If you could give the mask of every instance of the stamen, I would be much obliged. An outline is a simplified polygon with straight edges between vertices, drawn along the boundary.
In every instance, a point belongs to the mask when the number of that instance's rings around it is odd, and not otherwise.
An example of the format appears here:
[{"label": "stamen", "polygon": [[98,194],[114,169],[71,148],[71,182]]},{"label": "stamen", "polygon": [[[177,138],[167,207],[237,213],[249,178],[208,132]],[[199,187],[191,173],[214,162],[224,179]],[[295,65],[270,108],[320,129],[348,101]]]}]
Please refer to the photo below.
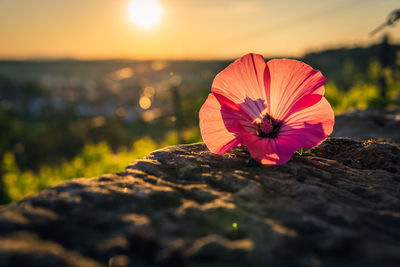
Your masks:
[{"label": "stamen", "polygon": [[269,115],[265,115],[262,121],[263,122],[257,123],[257,130],[256,132],[257,136],[264,138],[276,138],[278,135],[281,124],[280,122],[274,119]]}]

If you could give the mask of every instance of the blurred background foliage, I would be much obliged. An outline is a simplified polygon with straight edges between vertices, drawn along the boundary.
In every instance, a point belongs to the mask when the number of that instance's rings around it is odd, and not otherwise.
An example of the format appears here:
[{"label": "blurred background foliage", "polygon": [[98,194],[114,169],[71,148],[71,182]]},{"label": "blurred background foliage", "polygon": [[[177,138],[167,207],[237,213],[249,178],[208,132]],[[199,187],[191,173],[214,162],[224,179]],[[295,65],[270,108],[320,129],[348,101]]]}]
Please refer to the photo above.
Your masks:
[{"label": "blurred background foliage", "polygon": [[[108,173],[121,172],[131,162],[158,148],[181,143],[201,142],[198,126],[198,111],[210,91],[212,81],[216,74],[232,61],[145,61],[123,60],[87,61],[69,60],[29,60],[25,61],[0,61],[0,201],[4,204],[65,180],[80,177],[93,177]],[[365,48],[332,49],[308,54],[299,59],[320,70],[326,78],[326,95],[337,115],[352,108],[383,107],[390,105],[399,105],[400,81],[400,45],[385,46],[385,42]]]}]

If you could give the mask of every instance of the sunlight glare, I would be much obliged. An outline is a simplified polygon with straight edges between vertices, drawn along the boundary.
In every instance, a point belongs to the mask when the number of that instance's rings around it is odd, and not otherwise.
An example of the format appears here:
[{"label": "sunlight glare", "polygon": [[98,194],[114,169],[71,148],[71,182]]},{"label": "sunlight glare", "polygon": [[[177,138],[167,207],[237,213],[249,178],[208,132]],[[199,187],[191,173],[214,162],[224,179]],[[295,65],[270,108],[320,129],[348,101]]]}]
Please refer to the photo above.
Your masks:
[{"label": "sunlight glare", "polygon": [[129,11],[130,17],[134,23],[143,28],[148,29],[155,25],[160,19],[162,11],[160,6],[156,0],[132,0],[129,4]]}]

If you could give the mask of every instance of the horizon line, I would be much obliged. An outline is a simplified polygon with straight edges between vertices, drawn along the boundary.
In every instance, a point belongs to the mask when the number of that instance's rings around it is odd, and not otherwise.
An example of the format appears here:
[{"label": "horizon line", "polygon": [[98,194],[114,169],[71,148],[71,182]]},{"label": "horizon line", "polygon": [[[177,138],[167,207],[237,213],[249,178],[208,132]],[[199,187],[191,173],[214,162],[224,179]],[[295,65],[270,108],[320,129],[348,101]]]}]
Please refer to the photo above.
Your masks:
[{"label": "horizon line", "polygon": [[[35,61],[39,62],[41,61],[45,62],[58,61],[125,61],[191,61],[227,61],[234,60],[242,56],[220,57],[202,57],[204,58],[196,57],[168,58],[158,57],[160,58],[142,58],[126,56],[127,57],[96,57],[62,56],[14,56],[16,57],[8,56],[0,57],[0,62],[11,61]],[[301,58],[307,55],[315,53],[320,53],[325,51],[345,49],[349,49],[366,48],[378,45],[381,43],[372,43],[374,44],[364,45],[360,44],[352,45],[340,45],[322,48],[303,52],[301,55],[268,55],[262,54],[264,58],[268,59],[273,58]],[[400,42],[395,42],[390,45],[399,46]]]}]

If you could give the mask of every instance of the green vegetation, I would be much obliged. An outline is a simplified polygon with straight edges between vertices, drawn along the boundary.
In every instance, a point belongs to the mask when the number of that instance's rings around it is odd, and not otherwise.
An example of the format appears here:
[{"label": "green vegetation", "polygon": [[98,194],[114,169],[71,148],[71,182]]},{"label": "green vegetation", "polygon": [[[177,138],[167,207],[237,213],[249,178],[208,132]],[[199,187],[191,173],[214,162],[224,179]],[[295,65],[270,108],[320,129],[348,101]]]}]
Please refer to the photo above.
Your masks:
[{"label": "green vegetation", "polygon": [[346,92],[339,90],[333,83],[329,83],[325,86],[326,90],[325,96],[330,103],[336,115],[353,108],[358,109],[365,109],[369,107],[383,107],[389,105],[400,105],[398,97],[399,90],[392,88],[388,91],[388,97],[383,99],[380,95],[379,89],[376,85],[365,83],[361,83],[357,84],[350,88],[350,90]]},{"label": "green vegetation", "polygon": [[131,149],[121,148],[117,153],[113,153],[111,149],[107,143],[103,142],[93,145],[86,145],[80,153],[71,160],[65,162],[58,166],[53,167],[45,166],[40,167],[39,172],[27,171],[21,171],[16,164],[14,154],[8,152],[5,155],[3,163],[3,177],[6,191],[11,200],[16,200],[45,188],[56,184],[68,179],[83,177],[93,177],[108,173],[114,173],[123,171],[126,166],[135,159],[140,158],[161,146],[154,142],[150,137],[144,137],[134,142]]},{"label": "green vegetation", "polygon": [[[357,78],[346,91],[345,88],[340,88],[333,82],[328,82],[325,86],[326,89],[325,96],[332,106],[336,114],[344,112],[352,108],[360,109],[364,109],[368,107],[377,107],[375,108],[384,107],[390,105],[400,105],[400,71],[395,69],[383,69],[378,62],[375,60],[370,62],[367,74],[364,78]],[[385,97],[381,97],[380,84],[383,78],[386,84]],[[354,77],[361,77],[353,70]],[[381,78],[381,72],[384,76]]]},{"label": "green vegetation", "polygon": [[[141,158],[158,148],[178,144],[177,135],[175,132],[169,132],[166,136],[162,143],[156,143],[154,140],[147,136],[139,139],[133,143],[131,148],[121,147],[117,152],[113,152],[110,147],[106,142],[86,145],[80,153],[72,159],[57,166],[52,167],[45,165],[40,167],[37,172],[31,171],[21,171],[18,167],[16,163],[14,154],[7,152],[4,157],[3,162],[3,175],[5,190],[11,200],[17,200],[45,188],[61,182],[65,180],[82,177],[94,177],[109,173],[115,173],[123,171],[130,163],[136,159]],[[199,141],[198,136],[194,137],[195,128],[184,131],[184,135],[193,138],[192,141]]]}]

